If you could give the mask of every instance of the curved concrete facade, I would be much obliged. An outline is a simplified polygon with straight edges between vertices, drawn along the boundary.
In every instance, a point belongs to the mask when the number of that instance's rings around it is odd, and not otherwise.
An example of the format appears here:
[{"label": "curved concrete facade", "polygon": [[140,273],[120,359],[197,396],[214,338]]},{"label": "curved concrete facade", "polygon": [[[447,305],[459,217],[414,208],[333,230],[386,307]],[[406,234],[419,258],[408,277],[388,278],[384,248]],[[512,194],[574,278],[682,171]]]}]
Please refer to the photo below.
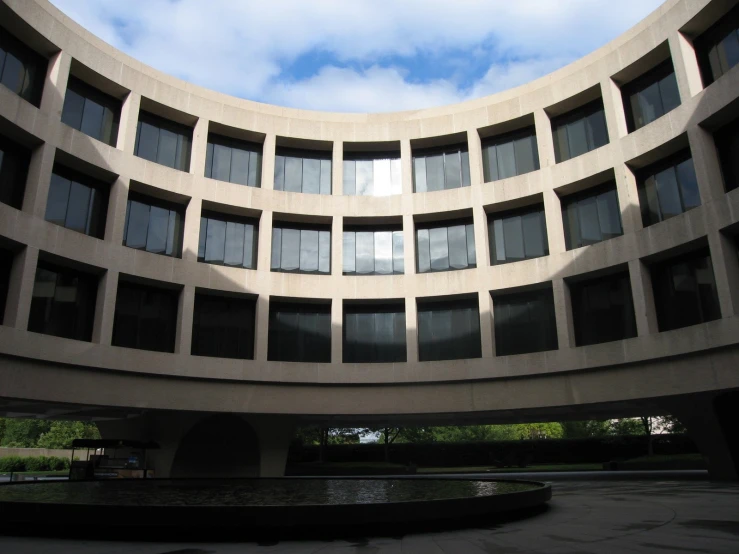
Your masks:
[{"label": "curved concrete facade", "polygon": [[[737,66],[704,90],[691,38],[709,26],[735,3],[721,0],[670,0],[624,35],[575,63],[524,86],[454,106],[385,114],[339,114],[290,109],[238,99],[183,82],[146,66],[97,39],[44,0],[2,0],[3,25],[51,59],[39,109],[0,86],[0,116],[36,140],[21,211],[0,203],[0,235],[22,246],[14,262],[4,323],[0,328],[0,397],[20,401],[114,407],[126,410],[157,409],[355,419],[376,417],[525,419],[553,417],[567,410],[579,416],[665,412],[661,399],[739,389],[739,263],[729,230],[739,225],[739,189],[726,193],[710,127],[738,109],[739,73]],[[38,252],[98,268],[101,272],[92,343],[69,340],[26,331]],[[644,260],[698,242],[710,248],[721,312],[719,320],[659,333],[648,267]],[[110,346],[119,274],[176,284],[181,289],[175,353],[160,353]],[[638,337],[576,348],[567,281],[576,276],[615,267],[629,268]],[[208,289],[257,295],[255,360],[236,360],[190,356],[195,289]],[[60,153],[116,176],[111,189],[104,239],[96,239],[47,222],[44,217],[52,167]],[[515,356],[495,356],[491,292],[552,281],[559,349]],[[405,299],[408,363],[386,364],[342,364],[342,300]],[[324,364],[267,361],[269,297],[331,299],[332,362]],[[480,306],[482,358],[439,362],[418,362],[416,298],[476,295]],[[634,170],[689,144],[701,195],[701,206],[661,223],[643,228]],[[186,205],[182,259],[176,259],[127,248],[122,243],[130,183]],[[371,222],[376,217],[403,223],[406,273],[392,276],[342,276],[342,229],[349,218]],[[623,221],[623,236],[571,251],[565,248],[560,195],[597,184],[614,177]],[[273,216],[331,223],[332,232],[332,271],[329,276],[270,272],[270,241]],[[260,217],[257,270],[231,268],[197,262],[200,215],[203,206]],[[466,270],[416,274],[414,222],[448,218],[453,213],[473,216],[478,267]],[[505,265],[490,265],[486,213],[534,203],[544,203],[550,255]],[[60,118],[68,77],[73,66],[91,83],[123,100],[117,147],[109,146],[63,124]],[[204,178],[207,132],[220,124],[264,141],[261,189]],[[629,134],[619,85],[641,74],[668,52],[673,62],[682,105],[646,126]],[[372,149],[400,145],[403,194],[385,197],[343,196],[343,146],[356,141]],[[276,145],[313,144],[333,151],[332,195],[313,195],[272,190]],[[140,107],[194,127],[190,171],[185,173],[136,157],[133,152]],[[487,183],[483,179],[481,137],[521,126],[523,121],[535,125],[541,169],[524,175]],[[556,164],[550,118],[601,96],[611,143],[571,160]],[[413,193],[412,149],[462,140],[468,143],[471,186],[453,190]]]}]

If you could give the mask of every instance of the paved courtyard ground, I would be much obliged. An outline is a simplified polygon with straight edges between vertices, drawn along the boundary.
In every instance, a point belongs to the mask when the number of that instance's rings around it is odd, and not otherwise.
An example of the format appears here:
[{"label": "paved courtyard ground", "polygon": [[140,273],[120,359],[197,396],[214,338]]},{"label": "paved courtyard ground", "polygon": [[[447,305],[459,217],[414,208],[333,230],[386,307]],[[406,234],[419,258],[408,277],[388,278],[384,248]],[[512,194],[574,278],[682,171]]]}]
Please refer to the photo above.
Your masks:
[{"label": "paved courtyard ground", "polygon": [[508,554],[537,553],[557,554],[706,553],[739,554],[739,484],[712,483],[703,479],[704,473],[657,474],[646,480],[634,474],[630,479],[582,474],[538,476],[540,480],[552,481],[553,497],[546,512],[524,520],[478,528],[386,538],[360,537],[349,540],[321,541],[283,541],[269,544],[245,543],[140,543],[0,537],[0,551],[4,554],[265,554],[273,553],[370,554]]}]

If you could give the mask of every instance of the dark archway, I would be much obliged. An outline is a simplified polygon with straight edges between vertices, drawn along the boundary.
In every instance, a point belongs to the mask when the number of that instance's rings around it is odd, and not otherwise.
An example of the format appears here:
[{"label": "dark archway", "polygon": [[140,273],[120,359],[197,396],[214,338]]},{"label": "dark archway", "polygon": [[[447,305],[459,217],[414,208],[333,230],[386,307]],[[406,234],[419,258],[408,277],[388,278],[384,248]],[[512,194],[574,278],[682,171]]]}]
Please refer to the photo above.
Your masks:
[{"label": "dark archway", "polygon": [[248,423],[238,416],[225,414],[209,416],[193,426],[180,442],[172,464],[171,478],[192,477],[258,477],[260,464],[259,440],[256,433]]},{"label": "dark archway", "polygon": [[739,391],[732,391],[717,396],[714,401],[714,410],[724,438],[728,452],[731,457],[735,471],[735,475],[739,475],[739,431],[736,426],[739,421]]}]

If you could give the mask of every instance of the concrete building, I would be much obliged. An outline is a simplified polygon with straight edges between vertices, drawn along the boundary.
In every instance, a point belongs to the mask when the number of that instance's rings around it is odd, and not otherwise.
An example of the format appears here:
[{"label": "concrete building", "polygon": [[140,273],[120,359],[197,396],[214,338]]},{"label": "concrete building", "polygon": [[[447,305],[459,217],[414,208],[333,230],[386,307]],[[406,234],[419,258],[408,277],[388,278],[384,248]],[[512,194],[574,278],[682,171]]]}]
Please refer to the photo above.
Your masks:
[{"label": "concrete building", "polygon": [[[154,461],[157,475],[283,474],[288,442],[297,424],[516,422],[674,414],[684,422],[705,454],[714,478],[737,479],[739,402],[739,68],[737,64],[739,9],[733,0],[670,0],[623,36],[567,67],[516,89],[452,106],[384,114],[325,113],[278,107],[230,97],[173,78],[124,55],[80,27],[45,0],[0,1],[0,280],[0,411],[7,416],[89,418],[98,421],[103,436],[157,440],[163,446]],[[227,454],[218,463],[199,454],[214,447]]]}]

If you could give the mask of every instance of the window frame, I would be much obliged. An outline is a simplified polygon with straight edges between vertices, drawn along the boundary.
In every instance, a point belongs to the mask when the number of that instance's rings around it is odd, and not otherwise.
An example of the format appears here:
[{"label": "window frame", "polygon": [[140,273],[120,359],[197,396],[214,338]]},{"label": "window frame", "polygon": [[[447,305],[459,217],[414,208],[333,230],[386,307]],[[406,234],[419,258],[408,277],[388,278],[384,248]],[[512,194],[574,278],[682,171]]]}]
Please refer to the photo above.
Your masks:
[{"label": "window frame", "polygon": [[[612,180],[560,198],[563,223],[563,228],[565,237],[566,249],[568,251],[600,243],[623,235],[623,223],[621,214],[621,210],[616,182]],[[583,243],[582,234],[582,225],[580,221],[580,216],[578,211],[578,225],[579,243],[575,245],[573,242],[572,232],[568,216],[568,210],[571,205],[591,198],[595,198],[597,207],[597,197],[612,191],[615,195],[616,203],[618,210],[618,222],[620,229],[620,233],[592,242]],[[599,231],[603,237],[603,231],[599,212],[598,215]]]},{"label": "window frame", "polygon": [[[310,275],[330,275],[332,272],[332,228],[331,224],[313,224],[277,221],[273,220],[270,249],[270,272],[303,274]],[[282,229],[294,230],[301,232],[301,237],[298,246],[298,268],[293,270],[282,269],[282,259],[284,251],[282,248]],[[300,265],[303,251],[302,248],[302,231],[317,231],[319,234],[318,239],[317,270],[313,271],[300,270]],[[328,271],[320,271],[321,261],[321,241],[320,232],[328,232],[329,238],[328,267]],[[281,243],[280,248],[280,268],[275,268],[273,264],[275,252],[275,231],[279,230]]]},{"label": "window frame", "polygon": [[[342,275],[347,276],[382,276],[401,275],[405,273],[404,268],[404,258],[405,248],[402,224],[397,225],[373,226],[349,225],[345,226],[342,232],[342,245],[344,246],[342,250]],[[361,273],[356,270],[357,265],[356,242],[356,233],[373,233],[373,265],[375,270],[371,272]],[[390,249],[391,255],[390,262],[392,266],[392,272],[386,273],[376,271],[377,264],[376,249],[377,240],[376,233],[391,233],[391,242]],[[347,234],[354,234],[354,249],[355,253],[354,260],[355,271],[346,271],[345,261],[347,252],[346,246]],[[400,263],[400,268],[396,271],[395,244],[395,237],[399,235],[402,242],[403,252]]]},{"label": "window frame", "polygon": [[[185,206],[173,202],[150,196],[133,191],[129,191],[127,200],[123,239],[123,246],[157,255],[161,255],[176,258],[181,258],[183,245]],[[149,218],[147,221],[147,231],[144,240],[144,247],[138,247],[127,245],[130,217],[130,209],[132,201],[149,206]],[[159,252],[148,250],[147,247],[149,235],[149,229],[151,222],[151,207],[169,211],[170,212],[167,231],[167,235],[165,239],[165,252]],[[173,212],[175,215],[174,228],[174,233],[172,237],[172,242],[173,254],[166,254],[167,246],[170,240],[169,231],[169,227],[173,225],[171,220]]]},{"label": "window frame", "polygon": [[[506,211],[487,213],[488,227],[488,237],[490,257],[490,265],[501,265],[549,256],[548,233],[546,223],[546,215],[544,203],[540,203]],[[521,240],[524,250],[524,258],[520,259],[508,259],[501,261],[497,261],[497,246],[495,228],[495,221],[499,220],[503,221],[509,219],[534,214],[539,214],[542,225],[543,236],[541,237],[544,250],[543,254],[535,256],[525,256],[526,250],[526,234],[523,228],[523,221],[521,229]],[[504,235],[503,239],[505,242],[505,227],[503,227]]]},{"label": "window frame", "polygon": [[[195,356],[253,360],[254,356],[256,337],[256,297],[251,297],[213,294],[212,291],[204,292],[196,291],[194,299],[191,348],[190,354]],[[205,317],[214,313],[227,321],[220,321],[209,329],[204,328],[202,321]],[[221,340],[213,350],[202,345],[207,339],[207,333],[216,334]],[[222,306],[218,309],[205,314],[206,309],[204,302],[212,302],[210,308]],[[241,326],[229,328],[229,320],[240,322]],[[229,331],[236,332],[237,338],[228,337]],[[227,338],[233,343],[224,347]],[[232,352],[234,345],[237,352]]]},{"label": "window frame", "polygon": [[[473,269],[477,267],[477,262],[475,238],[474,233],[474,222],[472,217],[466,217],[447,220],[440,220],[425,222],[417,222],[414,226],[415,256],[416,273],[420,274]],[[419,246],[419,231],[438,229],[447,229],[447,236],[446,243],[448,267],[433,269],[433,258],[431,254],[431,234],[429,231],[429,270],[423,272],[420,267],[421,259],[421,249]],[[465,242],[467,249],[466,255],[468,262],[466,267],[456,268],[452,266],[450,252],[451,252],[448,231],[450,227],[465,226]],[[474,254],[474,262],[470,263],[469,259],[470,247],[468,238],[471,235],[473,244],[471,249]]]},{"label": "window frame", "polygon": [[[412,175],[413,193],[437,192],[464,188],[471,186],[471,181],[469,157],[469,147],[466,141],[447,145],[412,149]],[[427,177],[428,173],[428,165],[424,160],[424,183],[423,190],[419,190],[419,178],[417,175],[417,160],[424,159],[437,155],[442,155],[442,166],[443,186],[439,189],[429,190]],[[446,157],[453,153],[458,153],[460,164],[459,174],[460,178],[460,186],[447,186],[447,174]]]},{"label": "window frame", "polygon": [[[309,194],[325,195],[330,196],[333,190],[333,154],[331,150],[319,150],[303,149],[288,147],[283,147],[277,146],[275,152],[274,175],[273,187],[275,191]],[[318,192],[305,191],[305,176],[304,163],[306,159],[315,160],[319,161],[318,188]],[[300,190],[287,190],[287,159],[299,159],[301,162],[301,175]],[[324,183],[323,174],[323,162],[328,162],[328,168],[329,174],[327,183]],[[281,179],[278,178],[278,171],[282,171],[282,175]],[[283,158],[284,160],[280,165],[279,158]]]},{"label": "window frame", "polygon": [[[714,64],[711,59],[713,51],[734,32],[737,37],[737,41],[739,41],[739,5],[730,10],[720,18],[713,24],[693,40],[693,44],[697,59],[704,89],[708,87],[728,72],[733,66],[726,68],[720,67],[722,73],[717,76],[714,73]],[[717,61],[721,62],[720,57]]]},{"label": "window frame", "polygon": [[[483,179],[485,183],[498,181],[534,172],[540,170],[540,161],[538,151],[538,141],[535,126],[528,126],[516,130],[482,139],[481,142],[483,165]],[[514,160],[514,174],[509,176],[500,177],[500,170],[499,163],[497,159],[497,148],[506,144],[512,144]],[[525,171],[520,170],[515,145],[524,139],[532,139],[533,169]],[[488,151],[491,147],[496,149],[496,179],[492,178]]]},{"label": "window frame", "polygon": [[[690,149],[686,148],[659,161],[640,169],[636,172],[637,186],[642,222],[644,227],[648,227],[685,213],[702,205],[702,201],[695,171],[693,171],[699,203],[695,206],[687,208],[685,206],[684,193],[677,167],[687,161],[693,159]],[[657,175],[671,168],[674,170],[676,186],[678,193],[678,197],[682,211],[678,214],[666,217],[662,213],[661,199],[656,181]],[[649,199],[653,195],[657,199],[658,219],[653,221],[651,215],[652,211]],[[655,180],[654,191],[650,191],[648,182],[650,178]]]},{"label": "window frame", "polygon": [[[104,239],[109,199],[109,184],[78,171],[57,163],[53,166],[44,219],[56,225],[102,240]],[[93,203],[92,194],[88,201],[86,225],[86,230],[93,226],[96,232],[83,232],[67,225],[67,218],[69,214],[69,203],[72,193],[72,183],[76,183],[93,191],[100,197],[97,203],[100,209],[99,213],[93,214]],[[70,187],[67,196],[67,202],[65,212],[65,223],[60,223],[49,218],[49,199],[53,193],[55,175],[70,182]]]},{"label": "window frame", "polygon": [[[559,349],[553,290],[550,282],[547,286],[533,290],[517,291],[495,291],[492,296],[493,304],[493,312],[494,334],[496,357],[551,351]],[[509,349],[505,345],[510,344],[511,329],[503,329],[502,321],[511,315],[503,315],[503,309],[509,309],[514,303],[518,305],[531,303],[540,302],[547,305],[543,307],[545,318],[538,317],[534,318],[530,317],[526,323],[529,335],[533,333],[536,337],[543,337],[543,342],[549,343],[544,345],[536,345],[532,348]],[[539,325],[531,324],[533,318]],[[533,345],[529,337],[528,345]],[[520,328],[523,323],[516,323]]]},{"label": "window frame", "polygon": [[[0,85],[5,86],[15,94],[38,108],[42,97],[48,65],[48,59],[23,42],[4,27],[0,26],[0,63]],[[24,74],[20,92],[7,87],[3,82],[8,52],[23,66]],[[29,89],[28,93],[23,89]]]},{"label": "window frame", "polygon": [[[482,336],[481,336],[479,303],[477,297],[473,298],[461,298],[448,300],[429,300],[425,298],[416,298],[417,312],[417,337],[419,362],[477,359],[482,357]],[[423,335],[426,331],[427,323],[422,322],[422,314],[427,312],[442,311],[452,311],[456,309],[474,310],[478,317],[472,319],[471,333],[468,339],[475,343],[475,352],[470,356],[460,356],[459,351],[448,348],[426,350]],[[438,351],[442,352],[440,356],[430,357]],[[453,311],[449,317],[453,319]],[[428,345],[434,341],[427,341]]]},{"label": "window frame", "polygon": [[[180,171],[189,172],[191,163],[192,151],[193,128],[184,124],[179,123],[145,110],[141,109],[138,116],[135,142],[134,149],[134,155],[142,159]],[[174,165],[170,165],[159,161],[159,151],[161,147],[162,131],[166,131],[176,135],[175,156]],[[142,155],[139,151],[141,144],[141,136],[143,128],[143,123],[157,130],[157,148],[153,158]],[[178,166],[177,162],[178,158],[182,154],[184,157]]]},{"label": "window frame", "polygon": [[[407,363],[407,331],[405,306],[403,302],[364,303],[344,302],[342,313],[342,363]],[[402,339],[393,341],[392,352],[387,356],[380,355],[380,342],[371,341],[374,359],[362,357],[363,352],[359,351],[359,347],[351,345],[347,336],[350,327],[347,316],[357,315],[359,314],[371,315],[384,314],[394,314],[393,321],[393,339]],[[375,339],[377,335],[375,326],[371,339]],[[402,331],[398,332],[397,328],[402,322]]]},{"label": "window frame", "polygon": [[[261,188],[263,160],[263,143],[239,139],[211,132],[209,132],[207,138],[206,153],[206,162],[203,175],[207,178],[253,188]],[[229,176],[229,180],[224,180],[217,177],[213,177],[213,169],[215,154],[215,146],[218,146],[230,149]],[[237,150],[250,153],[247,172],[247,183],[232,180],[233,178],[233,150]],[[252,174],[252,158],[251,154],[255,154],[256,158],[256,167],[253,173],[255,177],[255,184],[249,184],[249,180]]]},{"label": "window frame", "polygon": [[[32,154],[32,150],[0,134],[0,202],[20,210],[23,204],[30,163]],[[8,181],[13,181],[9,186]],[[10,176],[6,174],[13,172]]]},{"label": "window frame", "polygon": [[[562,163],[598,149],[610,143],[610,133],[608,128],[603,100],[601,96],[585,104],[558,116],[551,118],[550,121],[555,153],[555,163]],[[594,117],[599,112],[601,113],[606,141],[602,144],[593,143],[586,151],[576,155],[571,155],[570,135],[569,130],[570,126],[580,121],[587,122],[588,118]],[[560,151],[558,137],[559,129],[565,127],[567,139],[567,157],[563,157],[563,153]],[[586,143],[587,141],[587,129],[582,129],[586,134]],[[589,133],[593,134],[593,129],[591,128]]]},{"label": "window frame", "polygon": [[[678,87],[673,63],[671,57],[668,58],[636,78],[621,87],[621,91],[624,109],[626,117],[628,133],[631,133],[646,126],[667,114],[681,105],[682,101]],[[633,98],[642,93],[651,86],[656,84],[658,88],[662,113],[658,115],[653,119],[639,126],[636,125],[635,115],[633,108]],[[678,103],[667,110],[665,106],[665,98],[663,95],[662,84],[672,76],[674,83],[674,88],[677,95]]]},{"label": "window frame", "polygon": [[[403,193],[402,170],[401,156],[399,151],[358,152],[350,151],[344,151],[342,162],[343,174],[342,191],[342,195],[347,196],[359,196],[374,197],[378,198],[399,195]],[[355,192],[348,192],[347,186],[348,184],[347,178],[348,174],[347,167],[347,163],[372,161],[373,165],[372,194],[361,194],[357,193],[357,186],[356,173],[355,171],[353,184],[351,186]],[[390,164],[391,190],[390,194],[375,194],[376,182],[374,176],[374,161],[388,160]],[[397,186],[393,177],[397,177],[398,181]],[[393,167],[394,163],[398,166],[394,171]]]},{"label": "window frame", "polygon": [[[331,302],[294,302],[270,299],[269,306],[268,331],[268,361],[304,363],[331,363],[332,334],[331,329]],[[306,337],[300,335],[307,334],[305,329],[300,329],[300,314],[324,316],[313,322],[326,328],[320,330],[323,344],[317,344],[317,340],[311,340],[311,347],[307,348]],[[284,329],[278,328],[277,313],[296,314],[297,330],[293,329],[287,331],[288,335],[280,337],[278,333],[285,333]],[[300,339],[293,345],[285,345],[292,338]],[[294,354],[302,359],[289,359],[288,354]],[[276,342],[275,338],[282,339]],[[300,355],[307,354],[306,358]],[[292,348],[284,348],[288,346]]]},{"label": "window frame", "polygon": [[[118,99],[101,91],[93,86],[70,74],[69,77],[62,110],[61,119],[62,123],[69,126],[86,135],[110,146],[116,147],[119,131],[122,102]],[[84,118],[85,109],[88,101],[92,102],[111,112],[112,116],[110,136],[106,137],[103,136],[103,127],[105,120],[104,115],[100,125],[101,137],[99,138],[86,132],[82,129]],[[83,102],[80,117],[79,126],[75,125],[68,121],[70,117],[68,110],[69,91],[82,98]]]},{"label": "window frame", "polygon": [[[258,253],[259,219],[251,217],[241,216],[204,209],[201,210],[197,259],[198,263],[204,263],[229,267],[253,270],[257,270]],[[247,225],[251,225],[253,228],[252,247],[252,259],[249,266],[241,265],[233,265],[225,263],[225,255],[227,235],[224,236],[224,258],[222,262],[205,260],[205,255],[207,251],[207,226],[206,229],[206,237],[203,236],[203,220],[214,220],[226,223],[233,223]],[[244,247],[246,243],[244,240]],[[203,254],[201,257],[201,250]]]}]

